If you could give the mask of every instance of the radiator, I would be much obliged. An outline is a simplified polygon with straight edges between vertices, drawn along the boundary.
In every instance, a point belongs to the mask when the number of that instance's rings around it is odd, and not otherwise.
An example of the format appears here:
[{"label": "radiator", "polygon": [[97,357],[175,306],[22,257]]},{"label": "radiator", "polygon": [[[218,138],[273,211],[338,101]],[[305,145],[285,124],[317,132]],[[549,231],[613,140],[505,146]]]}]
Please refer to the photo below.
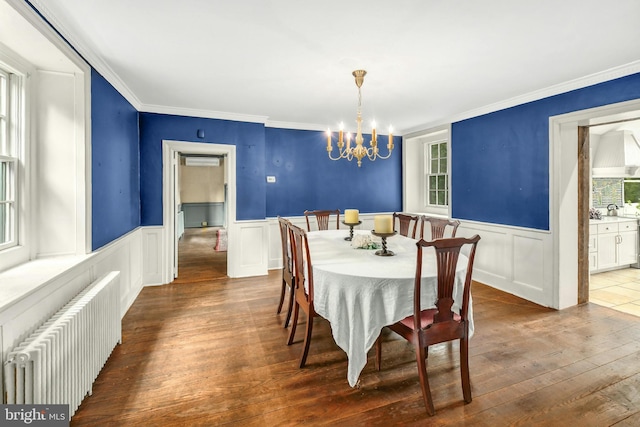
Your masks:
[{"label": "radiator", "polygon": [[9,352],[5,366],[5,389],[7,393],[6,404],[69,404],[70,417],[73,415],[86,395],[92,393],[92,385],[117,343],[121,343],[121,316],[120,311],[119,272],[110,272],[88,286],[18,346]]}]

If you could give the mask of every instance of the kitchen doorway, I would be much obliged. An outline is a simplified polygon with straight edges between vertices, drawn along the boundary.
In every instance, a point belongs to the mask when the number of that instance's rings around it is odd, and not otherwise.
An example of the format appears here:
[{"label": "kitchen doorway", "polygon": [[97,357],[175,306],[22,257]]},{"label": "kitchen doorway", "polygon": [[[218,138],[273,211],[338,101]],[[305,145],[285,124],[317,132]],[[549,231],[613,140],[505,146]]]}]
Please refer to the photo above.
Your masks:
[{"label": "kitchen doorway", "polygon": [[[588,118],[589,124],[578,127],[579,175],[581,179],[579,185],[579,230],[584,239],[578,250],[583,249],[586,255],[579,258],[579,272],[588,280],[579,280],[579,303],[590,302],[634,315],[640,316],[640,268],[630,268],[629,262],[634,267],[638,267],[639,245],[637,225],[638,219],[636,208],[629,189],[629,194],[625,194],[626,181],[638,171],[628,160],[620,159],[616,149],[624,147],[611,137],[631,133],[632,137],[624,144],[631,144],[636,153],[640,153],[640,147],[635,139],[640,140],[640,111],[631,110],[611,115],[592,117]],[[622,248],[623,242],[626,246],[625,253],[631,248],[634,254],[624,257]],[[613,233],[601,232],[610,229],[617,229]],[[589,214],[585,215],[585,202],[588,207]],[[629,231],[617,231],[625,226]]]}]

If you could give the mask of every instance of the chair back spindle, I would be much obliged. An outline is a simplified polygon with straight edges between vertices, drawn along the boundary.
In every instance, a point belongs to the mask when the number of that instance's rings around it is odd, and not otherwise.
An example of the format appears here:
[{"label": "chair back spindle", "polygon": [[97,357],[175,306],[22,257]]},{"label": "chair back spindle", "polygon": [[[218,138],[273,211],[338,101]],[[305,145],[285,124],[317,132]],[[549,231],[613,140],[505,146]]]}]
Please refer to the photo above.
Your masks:
[{"label": "chair back spindle", "polygon": [[340,209],[334,210],[305,210],[304,213],[307,225],[307,231],[312,231],[309,217],[315,217],[318,229],[319,230],[329,230],[330,219],[331,215],[335,215],[336,221],[335,223],[336,225],[335,229],[339,229],[340,215]]}]

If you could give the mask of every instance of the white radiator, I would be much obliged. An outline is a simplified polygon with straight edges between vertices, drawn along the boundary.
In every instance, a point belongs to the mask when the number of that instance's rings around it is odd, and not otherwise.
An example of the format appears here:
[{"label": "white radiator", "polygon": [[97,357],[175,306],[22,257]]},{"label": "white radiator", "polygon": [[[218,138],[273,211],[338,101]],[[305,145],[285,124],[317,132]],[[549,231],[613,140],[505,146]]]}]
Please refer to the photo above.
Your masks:
[{"label": "white radiator", "polygon": [[121,343],[121,317],[120,313],[119,272],[110,272],[91,284],[35,331],[23,342],[9,353],[5,365],[5,387],[8,404],[69,404],[70,417],[73,415],[86,395],[92,393],[92,385],[117,343]]}]

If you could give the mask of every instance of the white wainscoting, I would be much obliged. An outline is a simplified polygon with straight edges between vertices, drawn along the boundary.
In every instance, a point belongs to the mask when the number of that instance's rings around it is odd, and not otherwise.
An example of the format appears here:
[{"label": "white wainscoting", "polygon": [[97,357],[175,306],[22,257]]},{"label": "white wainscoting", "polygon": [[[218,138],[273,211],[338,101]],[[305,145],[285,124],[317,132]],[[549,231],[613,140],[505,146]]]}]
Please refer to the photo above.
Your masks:
[{"label": "white wainscoting", "polygon": [[490,224],[467,222],[463,222],[458,230],[457,236],[466,237],[478,234],[481,238],[477,248],[473,278],[480,282],[531,301],[541,305],[555,308],[553,282],[552,235],[548,232]]},{"label": "white wainscoting", "polygon": [[142,251],[143,261],[142,259],[143,271],[142,275],[144,286],[164,284],[163,279],[163,254],[165,251],[163,237],[163,226],[149,226],[142,228]]},{"label": "white wainscoting", "polygon": [[239,221],[234,223],[229,227],[228,234],[228,276],[236,278],[241,277],[262,276],[268,273],[269,240],[267,224],[266,220],[258,221]]}]

